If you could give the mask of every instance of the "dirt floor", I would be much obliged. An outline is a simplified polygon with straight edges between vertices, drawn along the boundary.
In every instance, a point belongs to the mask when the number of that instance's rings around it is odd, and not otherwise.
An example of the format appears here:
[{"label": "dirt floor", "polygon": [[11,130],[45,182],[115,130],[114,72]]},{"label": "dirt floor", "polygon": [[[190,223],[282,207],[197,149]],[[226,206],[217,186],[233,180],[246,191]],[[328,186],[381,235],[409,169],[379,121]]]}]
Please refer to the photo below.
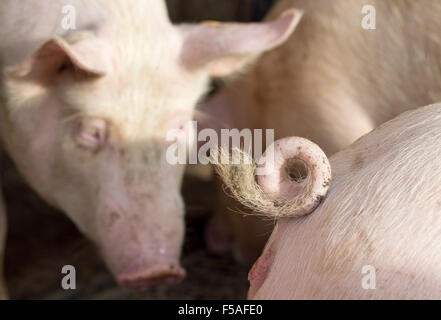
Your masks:
[{"label": "dirt floor", "polygon": [[[9,223],[5,263],[5,273],[11,299],[245,299],[248,287],[247,276],[248,268],[237,264],[229,257],[216,257],[209,254],[203,240],[203,229],[212,206],[214,193],[212,183],[188,177],[184,185],[184,192],[188,210],[187,219],[187,231],[182,263],[188,272],[187,278],[180,285],[156,287],[145,292],[137,292],[119,288],[105,267],[94,246],[78,232],[75,226],[61,213],[49,207],[23,183],[18,174],[7,164],[4,180],[4,191],[8,214]],[[64,265],[75,265],[77,276],[77,290],[67,292],[61,288],[61,270]]]}]

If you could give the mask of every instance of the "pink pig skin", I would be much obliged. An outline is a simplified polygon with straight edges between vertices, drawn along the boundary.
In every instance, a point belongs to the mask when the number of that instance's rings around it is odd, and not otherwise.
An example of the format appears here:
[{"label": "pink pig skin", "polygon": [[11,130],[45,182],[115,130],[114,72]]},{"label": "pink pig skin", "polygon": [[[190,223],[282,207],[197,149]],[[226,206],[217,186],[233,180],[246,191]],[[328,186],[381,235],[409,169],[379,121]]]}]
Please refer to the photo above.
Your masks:
[{"label": "pink pig skin", "polygon": [[[207,90],[210,76],[226,76],[239,70],[259,55],[283,43],[294,30],[301,16],[300,12],[289,9],[278,18],[266,23],[244,24],[226,23],[173,25],[169,20],[165,2],[161,0],[1,0],[0,5],[0,136],[3,146],[29,184],[49,203],[65,212],[83,233],[98,245],[107,264],[120,285],[140,289],[163,283],[174,283],[184,279],[185,273],[179,262],[184,234],[184,207],[180,192],[184,167],[168,164],[166,154],[171,143],[166,138],[170,130],[192,130],[185,124],[192,119],[196,103]],[[6,227],[3,203],[0,208],[0,260],[3,252]],[[74,29],[65,30],[61,21],[74,7],[77,23]],[[0,278],[0,294],[4,297],[6,293]]]},{"label": "pink pig skin", "polygon": [[[441,299],[441,276],[439,269],[441,261],[441,166],[439,147],[441,139],[441,103],[405,113],[368,134],[330,159],[333,172],[333,180],[327,197],[320,207],[310,215],[300,219],[280,219],[263,253],[250,273],[251,286],[248,298],[259,299]],[[367,290],[362,286],[363,266],[373,266],[376,272],[375,289]]]}]

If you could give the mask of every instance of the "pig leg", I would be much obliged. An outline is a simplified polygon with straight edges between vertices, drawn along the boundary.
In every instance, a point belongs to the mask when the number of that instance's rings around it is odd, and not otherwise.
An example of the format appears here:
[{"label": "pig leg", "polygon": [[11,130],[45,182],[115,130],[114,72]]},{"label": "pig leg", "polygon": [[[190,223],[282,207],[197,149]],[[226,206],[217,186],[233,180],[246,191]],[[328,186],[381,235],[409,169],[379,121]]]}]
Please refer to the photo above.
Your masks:
[{"label": "pig leg", "polygon": [[241,264],[246,265],[251,265],[261,253],[261,251],[273,229],[273,222],[264,221],[260,218],[251,216],[244,216],[237,212],[249,212],[238,201],[226,195],[224,189],[219,186],[217,189],[217,199],[215,212],[208,222],[205,231],[205,239],[208,250],[212,253],[218,255],[232,254],[235,260]]},{"label": "pig leg", "polygon": [[[274,222],[266,220],[265,222],[262,218],[250,215],[246,216],[232,212],[229,216],[230,224],[234,234],[233,250],[232,251],[234,259],[239,263],[251,267],[258,257],[260,256],[265,245],[274,228]],[[235,201],[238,205],[239,202]],[[242,212],[246,212],[244,209]]]},{"label": "pig leg", "polygon": [[[6,213],[3,198],[1,192],[0,194],[0,300],[8,299],[7,298],[7,292],[3,275],[3,268],[4,252],[6,237],[6,227],[7,229]],[[0,189],[1,187],[1,179],[0,181]],[[0,158],[1,156],[1,150],[0,152]]]},{"label": "pig leg", "polygon": [[207,248],[210,253],[217,255],[222,255],[227,254],[232,251],[232,232],[230,226],[223,215],[223,213],[216,209],[212,217],[210,217],[205,228],[205,240]]}]

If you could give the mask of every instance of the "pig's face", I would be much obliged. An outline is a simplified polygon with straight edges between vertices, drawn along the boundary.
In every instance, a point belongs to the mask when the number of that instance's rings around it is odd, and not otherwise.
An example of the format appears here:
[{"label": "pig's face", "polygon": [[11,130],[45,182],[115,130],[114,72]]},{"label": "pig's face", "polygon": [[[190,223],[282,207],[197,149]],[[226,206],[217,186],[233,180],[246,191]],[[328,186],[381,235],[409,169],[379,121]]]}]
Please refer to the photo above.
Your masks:
[{"label": "pig's face", "polygon": [[[123,285],[141,287],[162,282],[173,282],[182,278],[184,274],[178,263],[184,231],[183,215],[184,209],[179,192],[184,167],[168,164],[165,156],[168,145],[165,138],[168,129],[181,128],[186,131],[185,123],[191,119],[191,109],[176,109],[171,106],[171,99],[164,98],[154,109],[161,110],[155,114],[151,107],[154,102],[145,94],[149,89],[134,84],[126,87],[127,92],[121,92],[112,99],[98,99],[94,96],[112,85],[113,79],[104,77],[96,80],[94,91],[89,84],[66,83],[57,91],[61,95],[59,103],[76,107],[58,119],[59,132],[57,140],[49,144],[53,149],[47,152],[53,155],[52,165],[39,162],[37,171],[47,172],[47,181],[42,177],[38,180],[48,184],[47,190],[53,190],[54,202],[66,212],[89,237],[99,244],[108,263]],[[91,106],[95,101],[107,104],[101,111],[95,103],[93,111],[81,110],[81,106]],[[108,113],[105,109],[119,109]],[[82,97],[77,102],[75,97]]]},{"label": "pig's face", "polygon": [[[266,26],[226,26],[227,33],[221,26],[187,26],[179,28],[163,22],[159,31],[148,31],[148,37],[137,28],[130,33],[119,33],[115,27],[107,36],[78,35],[70,39],[51,39],[22,64],[8,69],[5,89],[7,110],[4,115],[10,120],[1,127],[6,147],[22,173],[30,183],[46,200],[64,211],[82,231],[98,244],[110,268],[122,285],[137,288],[144,288],[155,284],[176,282],[184,277],[185,272],[178,263],[184,232],[184,207],[179,193],[184,167],[166,163],[166,153],[170,143],[166,139],[167,133],[174,129],[187,133],[194,107],[206,88],[210,75],[222,74],[241,63],[242,55],[268,49],[278,44],[290,34],[298,20],[297,14],[293,12]],[[241,35],[245,38],[250,31],[269,35],[261,44],[251,41],[247,47],[238,37],[231,37],[231,30]],[[223,41],[216,52],[213,48],[213,41]]]},{"label": "pig's face", "polygon": [[125,135],[125,126],[104,116],[81,116],[68,122],[60,128],[59,140],[52,144],[54,150],[48,151],[53,155],[52,164],[40,165],[36,170],[48,173],[47,180],[38,180],[48,184],[48,190],[53,190],[54,202],[66,212],[87,235],[99,245],[110,268],[116,275],[120,283],[127,286],[141,287],[164,282],[173,282],[185,276],[178,262],[184,231],[183,215],[184,209],[179,190],[183,167],[169,165],[165,160],[166,143],[161,137],[162,131],[139,134],[132,137]]}]

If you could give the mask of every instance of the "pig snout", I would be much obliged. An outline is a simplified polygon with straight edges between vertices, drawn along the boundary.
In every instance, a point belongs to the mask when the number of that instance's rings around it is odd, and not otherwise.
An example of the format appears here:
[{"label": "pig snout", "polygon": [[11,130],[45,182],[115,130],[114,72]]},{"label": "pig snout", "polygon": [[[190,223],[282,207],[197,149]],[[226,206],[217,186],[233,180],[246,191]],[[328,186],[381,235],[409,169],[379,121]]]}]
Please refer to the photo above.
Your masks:
[{"label": "pig snout", "polygon": [[299,217],[311,213],[321,202],[327,194],[331,180],[331,167],[327,157],[323,151],[315,144],[305,139],[297,137],[289,137],[275,142],[273,146],[266,151],[259,163],[264,163],[271,158],[274,164],[274,169],[271,174],[258,176],[257,181],[262,191],[276,201],[280,203],[288,203],[287,213],[280,216],[295,217]]},{"label": "pig snout", "polygon": [[181,266],[179,262],[179,254],[175,253],[168,254],[166,248],[162,247],[155,250],[147,248],[137,248],[131,253],[122,258],[121,261],[115,261],[118,257],[113,256],[108,259],[108,263],[115,276],[118,283],[124,287],[133,289],[144,290],[150,287],[165,284],[175,284],[180,282],[186,277],[186,272]]},{"label": "pig snout", "polygon": [[[163,284],[175,284],[185,279],[186,273],[179,263],[184,234],[183,207],[173,205],[169,207],[160,209],[158,205],[151,206],[145,205],[143,211],[137,206],[137,210],[124,210],[121,206],[111,205],[104,208],[99,215],[97,226],[98,230],[98,243],[107,264],[117,281],[121,286],[140,290],[144,290],[150,287]],[[152,207],[156,209],[147,209]]]}]

